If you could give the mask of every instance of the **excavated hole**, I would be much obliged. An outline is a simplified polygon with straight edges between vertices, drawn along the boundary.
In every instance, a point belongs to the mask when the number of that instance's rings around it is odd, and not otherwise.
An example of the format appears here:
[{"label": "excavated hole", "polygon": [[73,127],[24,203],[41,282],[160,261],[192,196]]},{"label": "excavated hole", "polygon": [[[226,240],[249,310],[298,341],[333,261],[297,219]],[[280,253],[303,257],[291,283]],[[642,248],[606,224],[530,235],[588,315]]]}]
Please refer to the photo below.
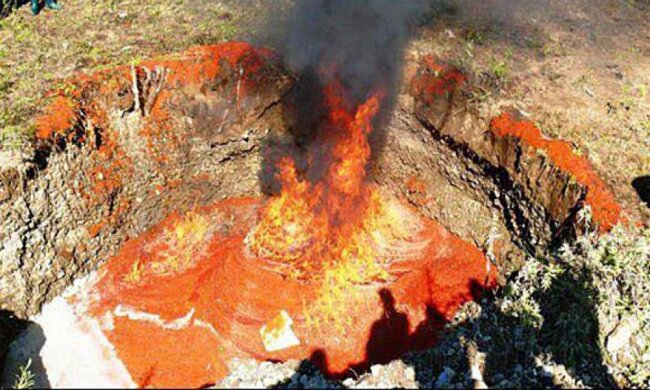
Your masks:
[{"label": "excavated hole", "polygon": [[[116,254],[126,240],[137,237],[173,213],[182,214],[221,200],[260,195],[272,190],[262,182],[270,153],[298,151],[292,127],[291,89],[296,81],[284,72],[273,57],[250,48],[234,61],[213,57],[213,51],[201,52],[190,59],[144,64],[137,70],[125,68],[77,84],[73,97],[62,97],[76,102],[71,126],[40,141],[38,162],[0,169],[0,186],[2,307],[23,318],[38,313],[43,304],[58,295],[78,277],[88,273]],[[580,232],[574,220],[589,189],[555,166],[550,156],[515,137],[499,137],[489,132],[490,121],[473,112],[459,87],[430,100],[413,84],[428,73],[427,64],[411,63],[413,82],[407,77],[389,120],[378,131],[383,132],[369,169],[371,179],[384,190],[408,202],[424,216],[434,220],[454,234],[478,247],[498,267],[500,278],[521,265],[527,255],[543,255],[552,246]],[[193,74],[191,67],[211,62],[219,64],[218,71],[182,79],[182,73]],[[172,82],[166,72],[176,75]]]}]

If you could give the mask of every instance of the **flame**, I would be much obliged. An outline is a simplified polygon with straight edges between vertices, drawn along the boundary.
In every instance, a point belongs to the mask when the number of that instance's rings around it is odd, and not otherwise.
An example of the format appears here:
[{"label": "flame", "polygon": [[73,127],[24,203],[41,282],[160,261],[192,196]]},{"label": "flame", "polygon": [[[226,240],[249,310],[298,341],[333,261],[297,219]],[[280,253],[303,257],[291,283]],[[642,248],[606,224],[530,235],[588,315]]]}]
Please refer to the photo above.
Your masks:
[{"label": "flame", "polygon": [[132,264],[130,269],[124,278],[124,282],[131,284],[137,284],[145,277],[152,275],[165,275],[176,274],[186,270],[192,266],[197,254],[205,249],[205,241],[210,235],[210,227],[209,220],[204,215],[194,212],[188,212],[163,230],[161,237],[149,243],[149,249],[156,252],[156,259],[144,262],[138,259]]},{"label": "flame", "polygon": [[[318,277],[327,280],[336,269],[344,269],[350,281],[359,282],[382,278],[385,272],[377,264],[382,237],[390,235],[379,230],[391,228],[380,220],[387,218],[386,208],[376,189],[367,183],[367,166],[371,153],[368,137],[372,130],[372,121],[378,112],[383,95],[380,91],[353,110],[346,109],[345,90],[338,82],[333,81],[325,89],[325,105],[328,110],[328,120],[321,144],[331,148],[324,177],[315,183],[299,178],[293,160],[285,156],[279,163],[277,178],[283,188],[280,195],[270,200],[261,213],[260,221],[249,237],[248,242],[249,247],[255,255],[289,266],[297,277]],[[359,271],[357,276],[350,268],[352,264]]]},{"label": "flame", "polygon": [[395,209],[366,178],[371,149],[368,137],[373,129],[372,122],[379,110],[383,96],[382,92],[374,93],[363,103],[351,110],[346,99],[346,91],[336,80],[323,89],[328,116],[317,146],[325,148],[325,161],[308,156],[308,161],[325,164],[325,174],[318,180],[313,182],[301,177],[293,160],[288,157],[279,160],[277,178],[282,188],[281,193],[272,199],[261,209],[258,223],[245,240],[253,255],[284,267],[288,274],[298,279],[321,282],[320,295],[305,307],[305,318],[317,329],[324,323],[344,327],[346,319],[339,316],[339,308],[344,308],[358,285],[387,281],[389,277],[386,265],[403,251],[393,250],[397,242],[413,236],[415,231],[400,211]]}]

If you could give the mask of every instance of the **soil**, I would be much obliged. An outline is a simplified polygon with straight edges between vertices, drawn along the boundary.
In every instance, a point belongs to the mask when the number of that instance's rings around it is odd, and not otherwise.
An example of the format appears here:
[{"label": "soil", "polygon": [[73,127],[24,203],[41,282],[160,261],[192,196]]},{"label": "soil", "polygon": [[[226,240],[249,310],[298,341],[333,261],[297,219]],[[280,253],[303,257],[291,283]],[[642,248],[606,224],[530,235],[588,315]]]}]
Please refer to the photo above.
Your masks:
[{"label": "soil", "polygon": [[[604,233],[622,218],[641,224],[650,214],[631,182],[650,173],[650,95],[650,27],[648,3],[607,1],[597,8],[587,2],[548,2],[547,7],[520,9],[498,1],[488,4],[495,17],[477,17],[475,6],[463,5],[455,11],[445,7],[424,23],[405,54],[404,85],[371,168],[372,180],[457,236],[478,248],[495,264],[501,278],[520,267],[526,256],[548,254],[548,250],[582,233],[578,212],[589,205],[595,222]],[[180,215],[218,200],[270,192],[260,179],[268,140],[289,149],[294,141],[285,107],[287,92],[295,81],[274,54],[261,50],[250,56],[250,46],[234,46],[196,48],[182,56],[141,62],[138,67],[119,67],[76,78],[48,95],[49,105],[35,122],[36,141],[32,159],[16,161],[28,152],[0,151],[0,207],[1,306],[23,318],[38,313],[43,304],[58,295],[78,277],[98,268],[129,239],[137,237],[174,212]]]},{"label": "soil", "polygon": [[[34,313],[78,277],[100,266],[99,297],[89,314],[97,320],[116,315],[107,330],[118,354],[138,385],[180,385],[175,372],[190,376],[197,387],[226,374],[226,360],[242,355],[279,359],[311,357],[322,346],[330,356],[320,367],[330,374],[341,374],[350,366],[362,367],[401,355],[407,349],[431,346],[436,332],[461,304],[479,295],[475,283],[498,274],[501,278],[521,266],[525,255],[543,255],[551,246],[580,234],[583,228],[575,213],[589,205],[596,225],[604,232],[619,221],[620,207],[587,161],[559,141],[542,140],[538,129],[514,110],[488,121],[468,104],[466,79],[457,69],[430,56],[409,59],[403,88],[392,116],[386,122],[370,168],[372,179],[391,195],[407,202],[419,213],[442,224],[422,223],[426,248],[406,257],[408,266],[399,262],[386,268],[397,280],[364,292],[354,313],[367,313],[356,321],[361,334],[351,333],[349,341],[360,348],[327,343],[337,339],[333,334],[286,354],[265,355],[253,336],[273,308],[296,311],[298,296],[312,290],[303,282],[291,287],[289,275],[269,274],[261,262],[248,263],[242,251],[244,232],[252,226],[257,201],[236,199],[262,193],[269,166],[268,153],[280,149],[291,155],[298,152],[291,126],[293,77],[280,67],[276,53],[243,42],[193,48],[180,56],[143,62],[139,67],[120,67],[71,80],[66,87],[53,92],[54,99],[36,123],[37,159],[33,165],[13,168],[5,187],[13,189],[1,206],[6,214],[4,231],[14,231],[1,250],[15,267],[6,269],[3,278],[23,288],[3,291],[3,305],[22,316]],[[358,310],[367,304],[376,309],[375,291],[382,288],[392,288],[409,327],[404,336],[415,340],[371,351],[373,332],[364,337],[380,313]],[[192,339],[202,345],[214,345],[212,332],[180,327],[179,341],[170,335],[164,322],[160,339],[154,337],[158,325],[142,324],[139,318],[153,316],[161,321],[182,322],[187,311],[201,324],[209,323],[223,351],[218,356],[202,353],[186,359],[187,367],[174,371],[180,340]],[[218,230],[200,237],[191,248],[200,250],[190,264],[185,264],[188,248],[180,248],[170,271],[152,265],[167,264],[166,250],[156,248],[157,242],[168,245],[167,231],[199,231],[199,218],[216,213],[220,217],[206,224]],[[284,298],[245,309],[242,301],[267,302],[256,294],[274,285]],[[220,310],[194,302],[199,298],[233,303]],[[224,260],[215,271],[210,261],[222,247]],[[214,292],[209,287],[232,282],[236,285]],[[210,360],[207,371],[195,371],[206,357]],[[136,286],[129,296],[123,284],[131,280]],[[159,282],[159,273],[176,275],[170,280]],[[309,332],[301,318],[296,326],[299,332]],[[250,293],[228,297],[222,291],[245,292]],[[433,307],[433,319],[419,309]],[[215,206],[215,212],[203,207],[228,198]],[[151,355],[142,355],[142,350],[159,351]],[[143,340],[159,340],[145,347]],[[217,279],[205,284],[207,274]],[[19,204],[29,205],[22,214]]]}]

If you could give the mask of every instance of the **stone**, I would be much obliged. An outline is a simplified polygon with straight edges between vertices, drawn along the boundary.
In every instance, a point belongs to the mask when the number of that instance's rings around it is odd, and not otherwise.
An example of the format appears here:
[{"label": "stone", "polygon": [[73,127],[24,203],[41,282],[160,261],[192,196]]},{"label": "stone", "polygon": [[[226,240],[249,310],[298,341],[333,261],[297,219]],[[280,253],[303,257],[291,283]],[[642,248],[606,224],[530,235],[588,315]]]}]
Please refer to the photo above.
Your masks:
[{"label": "stone", "polygon": [[272,377],[266,377],[262,379],[262,380],[264,387],[268,388],[276,384],[277,384],[278,380],[276,378]]},{"label": "stone", "polygon": [[448,372],[444,369],[440,374],[436,380],[434,384],[434,388],[439,388],[448,387],[450,380]]},{"label": "stone", "polygon": [[606,346],[607,350],[610,354],[614,354],[624,346],[629,343],[632,336],[639,328],[639,321],[634,317],[630,316],[621,320],[614,330],[608,337]]},{"label": "stone", "polygon": [[647,363],[650,362],[650,352],[645,352],[647,353],[644,353],[641,359],[643,363]]},{"label": "stone", "polygon": [[554,372],[554,370],[552,366],[546,365],[541,366],[542,376],[550,378],[553,376]]},{"label": "stone", "polygon": [[415,379],[415,371],[413,367],[407,367],[404,373],[405,378],[410,381],[414,381]]}]

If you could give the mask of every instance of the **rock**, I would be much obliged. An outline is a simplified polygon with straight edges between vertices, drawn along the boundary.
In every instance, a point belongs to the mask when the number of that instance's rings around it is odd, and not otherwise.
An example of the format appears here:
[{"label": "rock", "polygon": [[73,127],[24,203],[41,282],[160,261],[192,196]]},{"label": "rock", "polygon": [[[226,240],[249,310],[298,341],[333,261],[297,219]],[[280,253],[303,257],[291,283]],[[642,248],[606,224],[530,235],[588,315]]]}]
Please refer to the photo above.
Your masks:
[{"label": "rock", "polygon": [[278,380],[274,377],[270,376],[272,377],[266,377],[262,379],[263,386],[267,388],[276,384],[277,384]]},{"label": "rock", "polygon": [[409,381],[415,381],[415,370],[412,368],[414,367],[407,367],[404,373],[405,378]]},{"label": "rock", "polygon": [[643,363],[647,363],[650,362],[650,352],[647,352],[643,354],[642,359],[641,359]]},{"label": "rock", "polygon": [[564,365],[559,365],[555,366],[553,374],[552,381],[553,385],[560,387],[567,387],[567,382],[571,380],[571,377],[567,371]]},{"label": "rock", "polygon": [[[396,360],[386,365],[375,365],[370,368],[370,372],[360,376],[357,380],[350,378],[342,382],[342,385],[349,388],[417,388],[418,384],[415,379],[415,370],[400,360]],[[324,386],[329,386],[332,384],[324,383]]]},{"label": "rock", "polygon": [[[439,388],[448,387],[453,377],[450,374],[447,367],[445,367],[436,380],[434,384],[434,388]],[[450,371],[453,373],[453,370]]]},{"label": "rock", "polygon": [[542,372],[542,376],[550,378],[553,376],[554,372],[554,370],[552,366],[547,365],[543,365],[541,368]]},{"label": "rock", "polygon": [[630,349],[622,349],[617,355],[617,359],[619,363],[625,366],[627,366],[631,365],[635,362],[635,358],[633,354],[631,353]]},{"label": "rock", "polygon": [[488,389],[488,387],[486,383],[481,380],[474,380],[473,383],[473,388],[476,389]]},{"label": "rock", "polygon": [[608,336],[606,345],[607,351],[611,354],[615,353],[624,346],[629,343],[632,336],[639,328],[640,325],[638,321],[635,317],[629,316],[620,321],[612,333]]}]

